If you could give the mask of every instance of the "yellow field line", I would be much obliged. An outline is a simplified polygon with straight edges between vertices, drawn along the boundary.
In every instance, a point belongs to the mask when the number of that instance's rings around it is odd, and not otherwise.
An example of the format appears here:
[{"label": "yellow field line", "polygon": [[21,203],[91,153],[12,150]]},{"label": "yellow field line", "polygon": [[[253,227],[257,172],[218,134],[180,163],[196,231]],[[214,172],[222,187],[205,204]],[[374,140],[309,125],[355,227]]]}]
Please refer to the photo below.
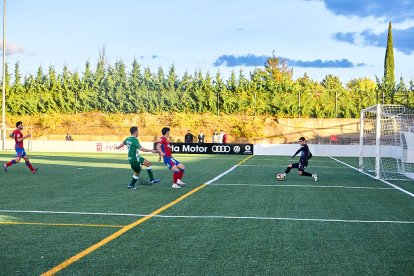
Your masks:
[{"label": "yellow field line", "polygon": [[0,222],[0,225],[31,225],[50,226],[59,226],[64,227],[62,226],[75,227],[94,227],[113,228],[121,228],[125,226],[123,225],[116,225],[96,224],[77,224],[57,223],[48,223],[30,222]]},{"label": "yellow field line", "polygon": [[[173,206],[194,193],[207,186],[205,183],[185,194],[175,200],[164,206],[156,210],[150,214],[126,226],[95,244],[64,261],[41,275],[46,276],[53,275],[77,261],[96,250],[106,244],[117,238],[128,231],[146,221],[159,214],[169,208]],[[240,165],[252,157],[254,156],[252,155],[239,162],[236,166]]]}]

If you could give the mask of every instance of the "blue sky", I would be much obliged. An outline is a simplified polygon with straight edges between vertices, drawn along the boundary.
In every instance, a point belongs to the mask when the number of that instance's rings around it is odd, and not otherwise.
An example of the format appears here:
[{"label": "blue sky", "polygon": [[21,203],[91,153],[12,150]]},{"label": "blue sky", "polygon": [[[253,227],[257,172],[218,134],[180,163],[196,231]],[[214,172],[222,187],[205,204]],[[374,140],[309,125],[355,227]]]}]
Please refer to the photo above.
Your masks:
[{"label": "blue sky", "polygon": [[344,83],[354,78],[382,76],[388,23],[392,19],[394,41],[395,73],[397,77],[403,76],[406,81],[414,79],[414,0],[382,0],[378,1],[364,0],[232,0],[156,0],[148,1],[134,0],[7,0],[7,62],[13,64],[18,60],[23,74],[34,74],[40,64],[46,70],[52,64],[59,72],[65,64],[72,70],[82,72],[87,59],[95,66],[101,49],[105,46],[107,59],[111,64],[120,59],[129,66],[135,58],[143,66],[155,71],[161,65],[166,72],[173,63],[180,77],[185,71],[192,73],[200,68],[204,74],[208,71],[214,75],[219,71],[226,77],[233,69],[238,74],[241,67],[245,74],[263,65],[265,59],[275,51],[276,55],[285,59],[293,70],[295,78],[307,73],[311,78],[320,81],[328,74],[338,75]]}]

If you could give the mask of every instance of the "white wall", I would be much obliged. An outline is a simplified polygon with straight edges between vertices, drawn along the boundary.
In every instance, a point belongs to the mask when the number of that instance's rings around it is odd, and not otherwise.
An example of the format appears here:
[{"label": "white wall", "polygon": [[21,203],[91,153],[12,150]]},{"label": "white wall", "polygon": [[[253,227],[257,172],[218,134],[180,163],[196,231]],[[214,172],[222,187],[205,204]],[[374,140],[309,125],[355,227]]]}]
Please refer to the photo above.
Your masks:
[{"label": "white wall", "polygon": [[[309,148],[314,156],[336,156],[351,157],[355,157],[359,156],[359,145],[315,145],[309,144]],[[254,155],[270,155],[291,156],[300,148],[300,144],[269,144],[267,145],[259,144],[254,146]]]},{"label": "white wall", "polygon": [[[119,142],[97,141],[74,141],[40,140],[34,140],[30,141],[25,141],[25,146],[26,150],[40,152],[94,152],[98,153],[100,152],[107,153],[126,152],[127,148],[125,147],[119,151],[114,148],[119,144]],[[329,145],[309,144],[309,147],[313,155],[318,156],[326,156],[359,157],[359,145]],[[292,156],[300,146],[299,144],[258,144],[254,146],[254,155],[269,155]],[[399,149],[389,147],[381,149],[383,155],[393,156]],[[364,156],[375,156],[374,146],[366,146],[365,149]],[[14,140],[6,140],[6,150],[14,150]],[[153,149],[153,142],[141,142],[141,144],[144,148]]]},{"label": "white wall", "polygon": [[[101,152],[105,153],[126,152],[127,148],[124,146],[121,150],[116,150],[115,147],[121,143],[119,142],[97,141],[68,141],[46,140],[34,140],[25,142],[25,149],[27,150],[39,152],[97,152],[97,153]],[[6,150],[14,150],[14,141],[10,140],[6,140]],[[151,142],[141,142],[141,146],[145,148],[152,149],[154,144]]]}]

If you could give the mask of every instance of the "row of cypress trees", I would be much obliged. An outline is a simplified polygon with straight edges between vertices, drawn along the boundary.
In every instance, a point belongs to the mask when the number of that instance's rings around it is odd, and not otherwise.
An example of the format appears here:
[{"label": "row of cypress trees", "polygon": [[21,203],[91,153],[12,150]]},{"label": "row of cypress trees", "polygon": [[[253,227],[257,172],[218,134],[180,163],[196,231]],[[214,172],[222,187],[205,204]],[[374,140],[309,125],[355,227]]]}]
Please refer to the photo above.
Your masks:
[{"label": "row of cypress trees", "polygon": [[180,79],[173,64],[166,74],[161,66],[156,73],[147,68],[143,68],[135,59],[131,64],[129,72],[123,61],[118,61],[113,64],[106,64],[105,57],[101,55],[95,69],[91,68],[90,62],[86,62],[83,72],[71,72],[65,65],[60,74],[51,65],[46,72],[39,66],[36,75],[21,76],[19,63],[14,64],[14,71],[11,75],[6,65],[6,103],[7,113],[14,115],[26,115],[56,113],[66,114],[97,111],[107,113],[156,113],[165,112],[245,114],[248,115],[269,115],[281,117],[350,118],[358,117],[360,110],[376,103],[400,103],[414,108],[414,83],[412,79],[407,86],[402,76],[397,84],[394,79],[394,62],[392,40],[392,28],[390,21],[383,79],[377,78],[375,82],[367,78],[354,79],[343,85],[339,77],[329,74],[320,82],[311,79],[307,74],[294,80],[292,71],[283,60],[279,60],[275,55],[267,59],[264,68],[258,68],[246,76],[241,69],[238,75],[233,71],[228,79],[224,79],[219,72],[213,76],[208,72],[204,75],[199,69],[192,74],[186,72]]}]

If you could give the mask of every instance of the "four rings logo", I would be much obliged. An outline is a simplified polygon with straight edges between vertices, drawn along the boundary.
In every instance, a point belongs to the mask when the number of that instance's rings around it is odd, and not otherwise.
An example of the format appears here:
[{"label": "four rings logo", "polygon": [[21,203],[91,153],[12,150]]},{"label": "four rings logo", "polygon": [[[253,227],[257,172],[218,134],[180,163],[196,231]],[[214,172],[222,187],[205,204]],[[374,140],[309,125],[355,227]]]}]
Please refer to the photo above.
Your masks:
[{"label": "four rings logo", "polygon": [[229,153],[231,150],[230,146],[220,145],[215,145],[212,147],[212,151],[215,153]]}]

